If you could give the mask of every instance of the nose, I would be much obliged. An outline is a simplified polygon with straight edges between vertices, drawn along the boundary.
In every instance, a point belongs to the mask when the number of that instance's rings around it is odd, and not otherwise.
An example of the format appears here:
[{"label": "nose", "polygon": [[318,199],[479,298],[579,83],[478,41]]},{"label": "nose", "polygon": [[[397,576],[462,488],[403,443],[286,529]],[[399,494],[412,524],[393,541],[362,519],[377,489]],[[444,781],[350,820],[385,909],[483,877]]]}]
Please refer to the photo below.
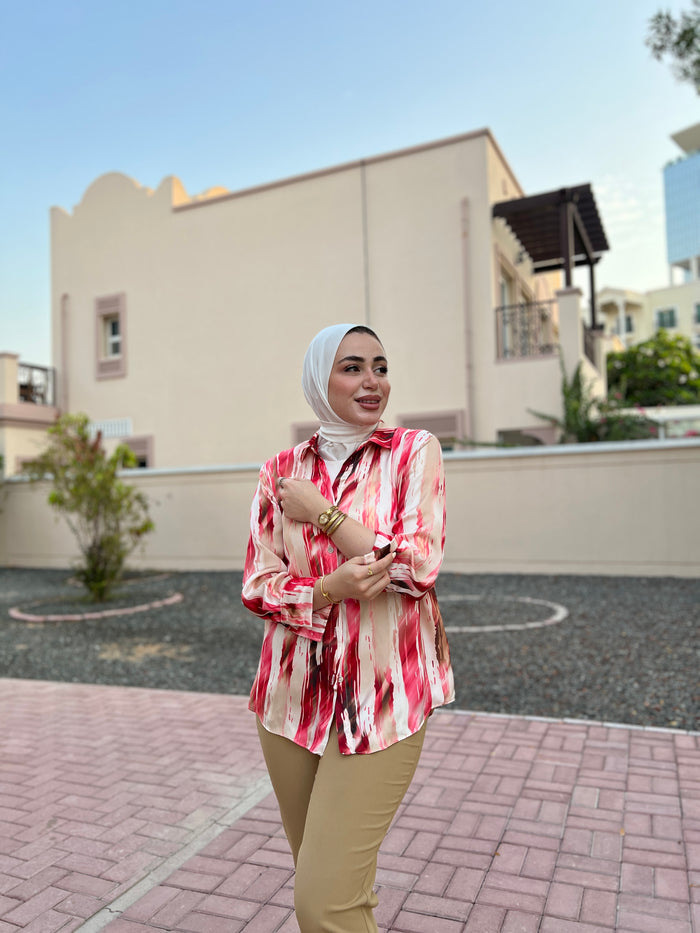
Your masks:
[{"label": "nose", "polygon": [[378,384],[378,379],[376,374],[373,369],[369,369],[365,374],[363,382],[366,387],[370,387],[375,388]]}]

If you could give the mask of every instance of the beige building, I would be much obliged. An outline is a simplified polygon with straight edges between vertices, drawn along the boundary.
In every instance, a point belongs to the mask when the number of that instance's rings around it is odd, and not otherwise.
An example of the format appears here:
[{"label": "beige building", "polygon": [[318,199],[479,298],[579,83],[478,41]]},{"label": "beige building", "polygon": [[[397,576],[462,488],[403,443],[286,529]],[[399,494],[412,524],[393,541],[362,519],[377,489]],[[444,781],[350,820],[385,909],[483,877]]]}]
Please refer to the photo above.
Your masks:
[{"label": "beige building", "polygon": [[[257,462],[309,435],[316,428],[300,387],[301,360],[311,337],[324,325],[345,321],[368,324],[379,333],[388,351],[393,391],[386,422],[430,428],[449,446],[451,438],[490,443],[503,439],[535,442],[554,438],[529,409],[557,414],[561,408],[558,346],[570,371],[585,354],[579,291],[556,292],[564,265],[579,262],[580,242],[597,236],[597,250],[607,249],[589,186],[569,191],[562,202],[573,237],[565,262],[557,245],[551,257],[534,259],[519,212],[495,214],[495,204],[523,204],[523,191],[489,130],[480,131],[232,193],[219,188],[191,198],[173,176],[151,191],[117,172],[97,178],[71,212],[56,207],[51,212],[53,353],[60,410],[87,413],[108,438],[126,438],[145,466],[168,467]],[[600,349],[589,344],[585,369],[601,390]],[[539,201],[527,216],[546,216]]]},{"label": "beige building", "polygon": [[700,352],[700,122],[672,135],[682,154],[664,167],[666,245],[669,268],[669,285],[643,293],[621,289],[605,288],[597,295],[606,335],[618,336],[626,348],[649,339],[661,328],[688,338],[696,349]]},{"label": "beige building", "polygon": [[678,334],[689,338],[696,350],[700,351],[700,278],[681,284],[672,285],[643,293],[622,289],[604,288],[598,294],[598,307],[604,326],[604,334],[609,337],[619,337],[626,348],[649,339],[660,329],[664,328],[672,334]]},{"label": "beige building", "polygon": [[40,452],[46,441],[46,431],[54,422],[58,413],[54,403],[54,373],[52,368],[37,366],[21,362],[17,354],[0,351],[0,456],[3,462],[0,478],[17,473],[23,462],[34,457]]}]

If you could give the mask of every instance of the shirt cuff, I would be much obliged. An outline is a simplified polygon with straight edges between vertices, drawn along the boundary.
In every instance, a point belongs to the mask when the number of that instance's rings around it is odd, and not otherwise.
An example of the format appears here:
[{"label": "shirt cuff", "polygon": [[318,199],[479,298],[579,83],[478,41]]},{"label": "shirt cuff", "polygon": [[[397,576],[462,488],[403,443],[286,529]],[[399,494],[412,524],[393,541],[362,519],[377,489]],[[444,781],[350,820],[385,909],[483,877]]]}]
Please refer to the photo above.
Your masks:
[{"label": "shirt cuff", "polygon": [[381,532],[377,532],[373,546],[373,550],[378,550],[389,545],[390,547],[390,552],[394,552],[397,547],[394,537]]}]

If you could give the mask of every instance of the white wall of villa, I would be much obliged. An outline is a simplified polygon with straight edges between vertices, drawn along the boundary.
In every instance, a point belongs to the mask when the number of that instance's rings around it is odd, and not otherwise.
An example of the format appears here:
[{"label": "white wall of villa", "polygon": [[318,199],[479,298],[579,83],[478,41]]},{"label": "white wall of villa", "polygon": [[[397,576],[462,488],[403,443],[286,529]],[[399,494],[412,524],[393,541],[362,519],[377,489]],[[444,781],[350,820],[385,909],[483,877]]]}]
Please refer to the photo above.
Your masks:
[{"label": "white wall of villa", "polygon": [[[492,443],[501,431],[544,427],[527,409],[557,413],[561,407],[559,363],[555,356],[510,361],[497,359],[494,309],[500,302],[503,275],[508,279],[509,300],[553,299],[558,275],[532,277],[530,263],[519,259],[520,246],[504,224],[490,217],[493,202],[521,196],[522,190],[488,129],[239,192],[212,191],[190,199],[177,179],[169,176],[153,191],[116,172],[97,178],[71,212],[56,207],[51,211],[53,360],[57,370],[61,411],[85,411],[94,422],[129,421],[133,435],[150,445],[149,465],[175,467],[261,460],[295,441],[295,426],[314,421],[300,390],[301,359],[312,335],[327,324],[342,321],[365,323],[377,330],[388,350],[393,391],[385,419],[389,424],[452,417],[461,435]],[[110,360],[105,325],[115,307],[120,320],[119,360]],[[557,302],[552,307],[552,333],[558,335]],[[576,308],[572,333],[581,329]]]},{"label": "white wall of villa", "polygon": [[[695,493],[700,467],[700,438],[661,441],[594,444],[446,454],[447,536],[444,570],[473,573],[583,574],[699,577],[697,529],[700,525],[700,501]],[[156,530],[128,563],[135,568],[171,570],[242,570],[248,534],[250,505],[258,476],[257,464],[188,469],[140,470],[125,474],[148,498]],[[47,504],[48,487],[15,479],[6,484],[0,527],[0,565],[67,568],[76,561],[76,545],[65,523]]]}]

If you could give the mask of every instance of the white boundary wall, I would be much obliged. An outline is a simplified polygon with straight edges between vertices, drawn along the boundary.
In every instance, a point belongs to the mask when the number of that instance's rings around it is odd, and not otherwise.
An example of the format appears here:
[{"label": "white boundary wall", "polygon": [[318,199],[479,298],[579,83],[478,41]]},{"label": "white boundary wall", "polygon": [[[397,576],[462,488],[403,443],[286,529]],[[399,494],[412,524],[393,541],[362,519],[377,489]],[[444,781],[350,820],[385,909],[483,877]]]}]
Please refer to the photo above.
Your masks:
[{"label": "white boundary wall", "polygon": [[[700,439],[577,445],[449,453],[445,455],[448,493],[448,528],[444,570],[459,572],[700,576]],[[194,570],[242,569],[245,554],[249,510],[258,475],[257,464],[199,468],[140,470],[126,475],[147,495],[156,527],[143,552],[132,556],[131,565],[143,568]],[[75,557],[75,545],[65,523],[46,505],[47,486],[32,486],[18,479],[5,485],[0,506],[0,565],[23,567],[69,567]]]}]

